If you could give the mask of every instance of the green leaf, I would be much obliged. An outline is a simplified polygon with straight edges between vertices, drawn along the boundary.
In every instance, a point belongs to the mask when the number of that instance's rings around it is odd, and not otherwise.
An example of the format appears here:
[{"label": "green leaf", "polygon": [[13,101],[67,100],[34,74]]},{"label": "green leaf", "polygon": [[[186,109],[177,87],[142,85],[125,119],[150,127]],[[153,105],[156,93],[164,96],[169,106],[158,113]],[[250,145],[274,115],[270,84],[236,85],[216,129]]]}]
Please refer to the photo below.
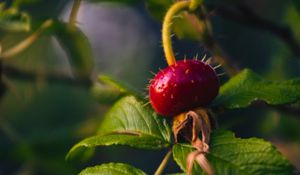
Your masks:
[{"label": "green leaf", "polygon": [[110,110],[104,118],[98,131],[99,134],[105,134],[113,132],[124,132],[131,131],[152,136],[162,141],[170,143],[171,141],[171,131],[170,126],[165,118],[158,115],[150,106],[145,104],[144,102],[140,101],[135,97],[131,96],[127,96],[118,101]]},{"label": "green leaf", "polygon": [[79,175],[147,175],[143,171],[132,166],[127,164],[119,163],[106,163],[108,164],[104,164],[92,167],[87,168],[82,171],[81,171]]},{"label": "green leaf", "polygon": [[84,152],[86,149],[84,148],[92,148],[100,146],[121,145],[127,145],[138,148],[145,149],[157,149],[161,148],[168,147],[170,143],[168,143],[152,136],[147,135],[145,134],[141,134],[137,132],[121,132],[117,133],[113,133],[106,135],[100,135],[94,136],[87,138],[73,146],[71,150],[69,152],[66,157],[66,159],[70,159],[75,156],[77,156],[80,152]]},{"label": "green leaf", "polygon": [[62,23],[57,21],[54,26],[55,34],[56,37],[62,47],[66,52],[69,58],[69,60],[72,66],[75,76],[82,77],[89,77],[92,71],[94,64],[92,52],[90,44],[87,37],[84,34],[80,29],[74,26],[71,27],[67,25],[69,24]]},{"label": "green leaf", "polygon": [[118,101],[110,110],[105,116],[102,122],[97,135],[86,139],[80,142],[73,147],[68,153],[67,158],[82,148],[91,148],[99,146],[107,146],[116,144],[121,145],[127,145],[138,148],[151,149],[159,149],[164,148],[170,146],[171,142],[171,131],[170,126],[166,120],[162,117],[158,116],[149,106],[145,106],[144,102],[140,101],[136,98],[132,96],[126,96]]},{"label": "green leaf", "polygon": [[[212,133],[210,145],[210,153],[206,155],[206,156],[213,168],[215,174],[220,174],[224,175],[228,174],[251,175],[253,174],[258,175],[264,175],[268,174],[277,175],[288,175],[293,174],[293,168],[289,162],[280,154],[272,144],[261,139],[256,138],[252,138],[246,139],[236,138],[232,132],[226,131],[217,130]],[[189,153],[194,150],[190,145],[180,144],[176,144],[173,148],[173,155],[175,160],[182,170],[186,172],[186,158]],[[199,166],[195,164],[193,171],[194,171],[194,174],[204,174]]]},{"label": "green leaf", "polygon": [[212,106],[216,106],[221,107],[232,109],[233,108],[240,108],[249,106],[253,102],[259,100],[265,101],[267,104],[274,105],[293,103],[300,100],[300,79],[296,79],[287,81],[279,82],[274,82],[265,80],[261,77],[249,69],[246,69],[231,79],[221,87],[220,92],[216,99],[213,102]]},{"label": "green leaf", "polygon": [[30,30],[31,26],[31,18],[27,13],[18,11],[16,8],[14,8],[4,9],[3,4],[1,4],[2,6],[0,9],[0,27],[1,29],[15,32],[26,31],[26,32]]}]

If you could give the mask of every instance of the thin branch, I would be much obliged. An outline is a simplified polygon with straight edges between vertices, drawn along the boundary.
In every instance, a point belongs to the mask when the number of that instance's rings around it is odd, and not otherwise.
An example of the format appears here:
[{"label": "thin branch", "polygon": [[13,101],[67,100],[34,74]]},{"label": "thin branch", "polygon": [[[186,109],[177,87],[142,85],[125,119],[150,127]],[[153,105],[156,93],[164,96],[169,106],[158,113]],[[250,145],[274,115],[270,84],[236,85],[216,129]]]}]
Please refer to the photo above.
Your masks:
[{"label": "thin branch", "polygon": [[88,77],[79,77],[73,78],[68,75],[63,73],[51,72],[38,72],[34,71],[26,70],[16,67],[9,65],[4,65],[3,68],[3,75],[13,79],[17,79],[31,81],[36,81],[42,76],[46,81],[55,83],[59,83],[63,84],[72,85],[80,87],[89,88],[92,84],[92,80]]},{"label": "thin branch", "polygon": [[282,40],[290,49],[294,54],[295,55],[300,56],[300,45],[296,39],[295,38],[292,32],[289,27],[279,25],[268,20],[262,18],[253,12],[250,8],[243,4],[240,4],[237,9],[238,10],[234,9],[223,6],[214,6],[216,13],[220,15],[219,16],[236,22],[251,27],[267,31],[273,34]]},{"label": "thin branch", "polygon": [[74,0],[74,1],[70,15],[69,20],[69,24],[70,26],[74,26],[76,22],[78,12],[80,7],[81,1],[82,0]]},{"label": "thin branch", "polygon": [[[239,72],[239,70],[238,66],[233,63],[221,48],[214,37],[213,34],[212,28],[210,22],[208,18],[208,14],[206,14],[206,10],[202,7],[201,13],[196,16],[196,15],[187,14],[186,17],[193,25],[198,32],[202,34],[203,40],[204,43],[206,48],[211,52],[219,64],[222,64],[222,66],[226,72],[229,76],[233,76]],[[196,22],[194,21],[200,21],[202,23]]]},{"label": "thin branch", "polygon": [[3,52],[2,55],[0,52],[0,59],[9,59],[20,53],[30,46],[32,44],[39,38],[43,31],[44,31],[48,28],[53,24],[53,20],[51,19],[47,19],[40,27],[40,28],[27,38],[8,50]]},{"label": "thin branch", "polygon": [[237,74],[240,70],[240,68],[233,62],[231,60],[225,53],[223,50],[216,41],[214,37],[211,35],[210,34],[209,38],[211,45],[207,46],[208,49],[212,52],[214,57],[215,57],[217,61],[218,59],[218,63],[221,64],[224,69],[229,76],[231,77]]},{"label": "thin branch", "polygon": [[165,156],[158,168],[154,174],[155,175],[161,175],[163,172],[172,154],[172,150],[171,148]]}]

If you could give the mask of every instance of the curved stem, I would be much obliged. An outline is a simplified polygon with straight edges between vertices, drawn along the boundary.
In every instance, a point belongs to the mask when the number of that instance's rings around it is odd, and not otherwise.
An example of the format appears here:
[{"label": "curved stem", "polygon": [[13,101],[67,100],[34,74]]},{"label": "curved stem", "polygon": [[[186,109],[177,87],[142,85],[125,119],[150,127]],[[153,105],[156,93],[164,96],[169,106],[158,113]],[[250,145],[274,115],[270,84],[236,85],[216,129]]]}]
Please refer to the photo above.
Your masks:
[{"label": "curved stem", "polygon": [[158,168],[154,174],[155,175],[161,175],[163,172],[172,154],[172,150],[171,148],[165,156]]},{"label": "curved stem", "polygon": [[74,1],[70,15],[69,20],[69,24],[70,26],[74,26],[76,22],[77,14],[79,10],[81,2],[81,0],[74,0]]},{"label": "curved stem", "polygon": [[171,65],[176,63],[176,61],[173,50],[172,46],[171,37],[171,33],[170,28],[172,24],[172,20],[175,15],[179,12],[185,9],[188,9],[190,4],[190,1],[180,1],[178,2],[177,2],[171,6],[166,15],[163,22],[162,37],[163,46],[165,55],[168,65]]},{"label": "curved stem", "polygon": [[203,2],[203,0],[191,0],[191,2],[189,8],[192,12],[193,11],[197,9]]},{"label": "curved stem", "polygon": [[41,25],[39,29],[27,38],[12,48],[6,51],[1,54],[0,55],[0,59],[8,59],[18,54],[23,51],[27,48],[38,39],[43,31],[48,28],[53,24],[53,20],[52,19],[48,19]]}]

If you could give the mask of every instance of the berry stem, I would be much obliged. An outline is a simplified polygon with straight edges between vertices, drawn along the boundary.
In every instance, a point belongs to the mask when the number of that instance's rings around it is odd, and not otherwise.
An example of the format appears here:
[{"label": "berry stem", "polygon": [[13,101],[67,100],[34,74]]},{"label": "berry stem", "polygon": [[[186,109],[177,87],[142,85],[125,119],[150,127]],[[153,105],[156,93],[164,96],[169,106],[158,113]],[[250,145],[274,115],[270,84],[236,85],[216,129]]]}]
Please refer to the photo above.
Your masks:
[{"label": "berry stem", "polygon": [[161,175],[163,172],[172,154],[172,150],[171,148],[165,156],[158,168],[154,174],[155,175]]},{"label": "berry stem", "polygon": [[172,46],[171,35],[171,31],[172,21],[174,16],[181,11],[189,9],[189,10],[193,11],[197,9],[203,2],[203,0],[192,0],[190,1],[179,1],[175,3],[171,6],[167,12],[163,22],[162,37],[163,46],[165,55],[168,65],[171,65],[176,63],[176,61]]},{"label": "berry stem", "polygon": [[162,35],[162,39],[165,56],[167,61],[168,65],[171,65],[176,63],[176,61],[173,50],[172,46],[171,35],[171,31],[172,21],[174,16],[181,11],[189,8],[190,2],[191,1],[181,1],[174,3],[167,12],[163,22]]},{"label": "berry stem", "polygon": [[74,26],[76,22],[77,14],[79,10],[81,2],[81,0],[74,0],[74,1],[70,15],[69,20],[69,24],[70,26]]},{"label": "berry stem", "polygon": [[190,7],[189,5],[189,10],[193,11],[197,9],[203,2],[205,0],[191,0]]}]

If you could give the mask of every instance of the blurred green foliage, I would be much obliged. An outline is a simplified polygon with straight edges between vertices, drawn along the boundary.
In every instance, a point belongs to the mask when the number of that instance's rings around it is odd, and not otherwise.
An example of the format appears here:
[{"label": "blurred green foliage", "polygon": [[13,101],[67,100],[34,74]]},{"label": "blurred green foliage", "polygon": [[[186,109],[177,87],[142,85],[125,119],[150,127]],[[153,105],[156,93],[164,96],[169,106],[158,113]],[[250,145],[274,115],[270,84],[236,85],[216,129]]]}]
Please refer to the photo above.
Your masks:
[{"label": "blurred green foliage", "polygon": [[29,15],[27,13],[23,12],[19,12],[18,9],[14,8],[10,8],[6,9],[5,4],[6,3],[0,3],[0,26],[3,30],[14,31],[29,31],[31,27],[31,19]]},{"label": "blurred green foliage", "polygon": [[94,61],[90,44],[88,40],[84,34],[80,29],[75,26],[70,26],[66,24],[59,22],[55,22],[54,25],[53,29],[55,33],[55,35],[59,42],[61,46],[66,52],[68,55],[69,60],[72,66],[75,76],[83,77],[87,77],[92,73]]},{"label": "blurred green foliage", "polygon": [[[162,158],[161,153],[146,153],[142,151],[135,152],[129,148],[123,148],[115,147],[101,152],[101,154],[84,163],[77,160],[71,161],[66,161],[65,156],[71,146],[80,139],[93,135],[96,131],[104,113],[108,107],[104,105],[99,106],[91,95],[90,90],[86,84],[69,84],[46,78],[48,72],[61,72],[73,81],[79,79],[74,72],[78,69],[85,76],[91,73],[94,63],[99,73],[113,73],[117,76],[127,80],[140,91],[146,86],[138,80],[145,80],[152,75],[143,73],[150,70],[155,71],[166,66],[162,53],[159,40],[155,40],[156,49],[148,49],[144,54],[149,55],[154,53],[154,57],[147,63],[146,68],[137,63],[145,58],[135,58],[135,53],[127,54],[135,59],[131,62],[124,62],[124,65],[117,67],[113,64],[107,64],[102,60],[95,60],[95,54],[100,54],[95,47],[91,47],[87,38],[97,37],[106,43],[119,38],[105,38],[105,36],[88,36],[82,29],[86,21],[79,21],[75,31],[70,31],[64,23],[60,23],[60,27],[54,31],[48,31],[35,43],[21,54],[10,60],[1,62],[3,67],[15,67],[21,70],[20,74],[16,73],[3,73],[0,84],[5,84],[6,90],[0,102],[0,174],[76,174],[85,167],[110,161],[114,161],[123,157],[131,163],[138,161],[136,165],[147,172],[152,172]],[[282,40],[275,35],[268,32],[237,23],[213,14],[215,9],[211,9],[211,21],[215,37],[220,45],[233,61],[241,67],[247,67],[271,80],[283,80],[300,77],[299,60],[300,56],[293,54]],[[12,47],[27,37],[38,28],[43,21],[49,18],[66,22],[62,16],[69,11],[72,1],[68,0],[64,1],[60,0],[49,1],[41,0],[14,0],[7,3],[5,8],[1,7],[0,16],[0,39],[2,50],[6,50]],[[287,114],[278,110],[249,108],[222,113],[218,117],[220,126],[225,128],[234,130],[238,136],[261,136],[270,140],[280,140],[285,146],[292,142],[300,146],[299,127],[299,114]],[[110,5],[103,5],[109,3],[101,0],[92,0],[81,5],[90,4],[113,10],[111,7],[122,8],[135,12],[146,23],[139,23],[135,25],[145,25],[148,30],[154,31],[155,35],[160,38],[161,21],[167,9],[173,1],[146,0],[142,2],[134,0],[124,1],[110,1]],[[289,26],[297,39],[300,44],[299,4],[297,0],[286,1],[272,0],[257,1],[249,3],[245,2],[256,14],[277,24]],[[174,25],[175,32],[181,40],[174,39],[174,45],[179,58],[187,55],[189,59],[198,53],[201,57],[205,54],[212,55],[205,48],[188,23],[182,19],[177,19],[178,23]],[[214,5],[220,3],[231,8],[235,8],[238,1],[213,1]],[[126,26],[126,21],[120,22],[120,28],[110,28],[119,31],[123,35],[135,35],[131,33],[122,33],[122,26]],[[179,172],[178,166],[168,167],[171,172]],[[287,157],[291,160],[297,160],[300,156],[295,154]],[[122,47],[112,46],[115,52],[122,52]],[[96,15],[91,20],[101,24]],[[299,171],[299,161],[292,161]],[[120,60],[107,59],[114,64]],[[111,21],[118,20],[111,17],[106,17]],[[280,150],[287,147],[277,145]],[[96,31],[100,29],[86,26]],[[56,41],[53,36],[60,37]],[[134,43],[126,43],[135,47]],[[83,16],[86,11],[80,11]],[[113,97],[118,99],[120,94]],[[137,26],[130,26],[133,30]],[[137,47],[136,52],[142,49]],[[149,43],[141,38],[144,43]],[[36,76],[29,73],[33,72]]]}]

